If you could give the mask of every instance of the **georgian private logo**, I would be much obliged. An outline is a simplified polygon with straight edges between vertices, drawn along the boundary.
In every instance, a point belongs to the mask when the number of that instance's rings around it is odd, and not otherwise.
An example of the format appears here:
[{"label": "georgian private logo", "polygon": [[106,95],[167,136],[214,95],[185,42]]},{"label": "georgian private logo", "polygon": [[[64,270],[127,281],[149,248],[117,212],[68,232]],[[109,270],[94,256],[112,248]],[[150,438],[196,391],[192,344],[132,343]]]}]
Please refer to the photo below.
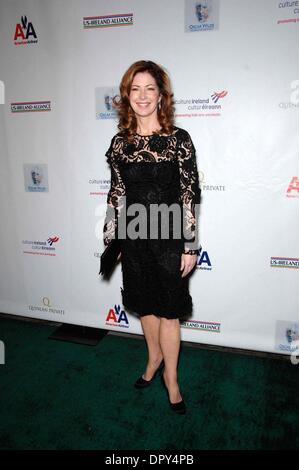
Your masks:
[{"label": "georgian private logo", "polygon": [[36,43],[38,42],[37,36],[34,28],[32,22],[28,22],[27,17],[22,15],[21,19],[21,23],[17,23],[16,26],[14,36],[14,44],[17,45],[26,45]]},{"label": "georgian private logo", "polygon": [[276,257],[271,257],[270,264],[271,267],[286,268],[292,268],[299,269],[299,258]]},{"label": "georgian private logo", "polygon": [[289,197],[295,198],[299,197],[299,178],[296,176],[294,176],[291,180],[287,189],[286,196]]},{"label": "georgian private logo", "polygon": [[23,254],[37,255],[52,256],[56,256],[56,249],[55,244],[60,240],[58,236],[54,236],[52,237],[48,237],[47,241],[29,240],[22,240],[22,244],[26,246],[26,250],[24,247]]},{"label": "georgian private logo", "polygon": [[181,328],[200,330],[200,331],[213,332],[220,333],[221,323],[217,322],[211,322],[196,320],[188,321],[182,321],[181,324]]},{"label": "georgian private logo", "polygon": [[102,28],[122,26],[129,26],[133,25],[133,13],[129,13],[125,14],[117,14],[101,16],[83,17],[83,28],[85,29],[98,28]]},{"label": "georgian private logo", "polygon": [[52,306],[51,303],[50,299],[47,297],[43,297],[42,300],[42,306],[40,305],[29,305],[27,309],[31,312],[36,312],[47,313],[55,315],[65,315],[65,311],[66,310],[55,307]]},{"label": "georgian private logo", "polygon": [[128,328],[129,328],[129,322],[126,313],[121,307],[119,304],[117,306],[116,303],[113,310],[111,307],[106,318],[106,325],[119,327]]},{"label": "georgian private logo", "polygon": [[209,97],[205,98],[194,97],[188,98],[180,98],[175,101],[176,109],[179,111],[174,115],[177,117],[212,117],[221,116],[221,112],[223,109],[223,105],[222,100],[228,95],[228,91],[224,90],[218,92],[213,92]]},{"label": "georgian private logo", "polygon": [[217,191],[221,192],[226,190],[225,185],[215,184],[207,184],[205,180],[205,175],[203,171],[202,170],[198,170],[199,179],[200,185],[201,190],[206,191]]},{"label": "georgian private logo", "polygon": [[49,101],[33,101],[29,102],[17,102],[11,103],[11,111],[12,113],[31,112],[36,112],[51,111],[51,102]]}]

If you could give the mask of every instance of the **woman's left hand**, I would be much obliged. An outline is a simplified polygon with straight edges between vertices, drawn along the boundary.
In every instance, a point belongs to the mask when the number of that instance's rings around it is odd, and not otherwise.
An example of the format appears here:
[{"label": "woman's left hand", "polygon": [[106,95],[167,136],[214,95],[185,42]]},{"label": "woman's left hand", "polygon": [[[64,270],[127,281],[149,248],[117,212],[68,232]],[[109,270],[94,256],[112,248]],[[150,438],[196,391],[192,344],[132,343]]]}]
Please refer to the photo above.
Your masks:
[{"label": "woman's left hand", "polygon": [[188,254],[182,254],[181,259],[181,266],[180,271],[184,270],[183,271],[181,277],[183,277],[187,275],[193,268],[196,264],[197,260],[197,256],[196,254],[192,255]]}]

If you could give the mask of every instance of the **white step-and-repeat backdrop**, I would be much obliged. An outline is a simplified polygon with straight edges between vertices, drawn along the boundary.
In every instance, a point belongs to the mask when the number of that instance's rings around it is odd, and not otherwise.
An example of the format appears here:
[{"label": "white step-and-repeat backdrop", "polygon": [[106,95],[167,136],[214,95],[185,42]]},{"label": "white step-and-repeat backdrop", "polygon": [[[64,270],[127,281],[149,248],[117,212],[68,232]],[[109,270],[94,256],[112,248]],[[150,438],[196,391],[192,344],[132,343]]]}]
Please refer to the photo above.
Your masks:
[{"label": "white step-and-repeat backdrop", "polygon": [[98,273],[103,244],[102,233],[111,173],[104,156],[117,129],[117,118],[111,104],[123,74],[132,63],[141,59],[154,61],[165,67],[171,77],[176,103],[176,124],[189,132],[195,145],[202,190],[202,202],[200,214],[200,240],[202,247],[196,270],[189,283],[194,305],[193,317],[181,324],[183,340],[194,342],[289,354],[299,349],[299,246],[299,80],[298,57],[299,29],[299,1],[269,0],[133,0],[129,1],[79,0],[0,0],[0,123],[1,219],[0,310],[6,313],[126,332],[143,334],[138,318],[126,311],[121,303],[122,272],[119,263],[110,282],[102,280]]}]

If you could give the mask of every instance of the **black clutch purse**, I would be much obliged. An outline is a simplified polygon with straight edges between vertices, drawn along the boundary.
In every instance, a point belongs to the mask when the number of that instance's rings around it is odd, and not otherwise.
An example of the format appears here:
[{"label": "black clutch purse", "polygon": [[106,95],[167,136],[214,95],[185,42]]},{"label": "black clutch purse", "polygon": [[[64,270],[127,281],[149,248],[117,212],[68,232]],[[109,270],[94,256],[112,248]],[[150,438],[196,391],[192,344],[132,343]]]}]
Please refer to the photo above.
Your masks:
[{"label": "black clutch purse", "polygon": [[101,256],[100,261],[100,269],[99,274],[101,274],[105,277],[109,277],[110,274],[117,261],[118,256],[121,251],[121,245],[119,240],[117,239],[113,239],[108,245],[105,249]]}]

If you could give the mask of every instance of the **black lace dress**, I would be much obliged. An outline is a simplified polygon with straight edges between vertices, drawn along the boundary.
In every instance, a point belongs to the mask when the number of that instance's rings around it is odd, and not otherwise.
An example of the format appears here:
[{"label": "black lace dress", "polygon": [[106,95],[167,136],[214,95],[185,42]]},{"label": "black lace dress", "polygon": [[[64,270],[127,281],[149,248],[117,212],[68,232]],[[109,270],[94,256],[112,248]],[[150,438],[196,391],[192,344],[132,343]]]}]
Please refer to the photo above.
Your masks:
[{"label": "black lace dress", "polygon": [[[111,168],[111,185],[107,198],[107,209],[103,232],[105,247],[115,238],[121,241],[121,258],[123,285],[121,291],[123,307],[141,316],[151,314],[171,319],[178,318],[186,318],[191,316],[193,304],[189,289],[189,275],[181,277],[181,253],[199,254],[198,233],[198,212],[201,192],[199,182],[194,145],[188,132],[175,126],[173,133],[167,136],[154,134],[147,136],[135,134],[133,143],[128,143],[121,131],[111,139],[111,144],[106,154],[107,160]],[[153,206],[160,207],[164,203],[169,208],[175,203],[176,208],[180,207],[180,233],[175,235],[178,218],[169,210],[169,217],[161,216],[154,217],[150,211]],[[137,204],[136,211],[128,212],[133,208],[132,204]],[[151,225],[157,230],[151,233]],[[131,232],[128,230],[131,223]]]}]

